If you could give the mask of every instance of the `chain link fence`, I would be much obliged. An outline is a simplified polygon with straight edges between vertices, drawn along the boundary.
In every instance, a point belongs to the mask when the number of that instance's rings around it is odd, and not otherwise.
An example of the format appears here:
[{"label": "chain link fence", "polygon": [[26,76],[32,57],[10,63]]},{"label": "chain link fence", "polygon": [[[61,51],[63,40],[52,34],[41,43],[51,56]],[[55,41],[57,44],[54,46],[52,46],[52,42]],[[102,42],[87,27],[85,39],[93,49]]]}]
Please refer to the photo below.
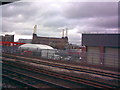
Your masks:
[{"label": "chain link fence", "polygon": [[52,49],[48,50],[50,49],[33,50],[32,51],[28,49],[18,49],[18,47],[13,47],[5,46],[2,48],[2,52],[7,53],[16,54],[26,56],[31,56],[40,58],[44,59],[55,60],[59,60],[68,61],[72,63],[73,62],[82,63],[86,63],[94,65],[102,65],[108,67],[118,68],[119,63],[118,56],[118,55],[106,53],[94,53],[82,52],[79,50],[62,50]]}]

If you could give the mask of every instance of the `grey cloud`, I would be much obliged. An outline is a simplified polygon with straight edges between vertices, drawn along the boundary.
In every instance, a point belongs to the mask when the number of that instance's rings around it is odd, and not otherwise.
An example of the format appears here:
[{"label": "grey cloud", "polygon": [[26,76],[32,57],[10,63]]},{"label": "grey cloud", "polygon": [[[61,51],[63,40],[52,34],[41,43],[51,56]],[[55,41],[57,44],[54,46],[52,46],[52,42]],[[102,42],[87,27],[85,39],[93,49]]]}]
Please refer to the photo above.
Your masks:
[{"label": "grey cloud", "polygon": [[65,7],[64,6],[65,10],[63,10],[63,15],[67,18],[74,18],[72,19],[82,18],[97,17],[104,17],[113,16],[117,14],[118,14],[118,3],[116,2],[86,2],[88,3],[84,2],[83,3],[81,2],[79,3],[68,3]]},{"label": "grey cloud", "polygon": [[51,18],[56,17],[60,15],[60,12],[56,9],[50,8],[48,6],[42,14],[41,17],[45,18],[44,19],[50,18],[53,17]]},{"label": "grey cloud", "polygon": [[23,32],[23,28],[22,30],[16,31],[15,32],[16,34],[27,35],[32,35],[32,30],[30,33],[30,30],[25,30],[25,28]]},{"label": "grey cloud", "polygon": [[[118,16],[110,16],[112,17],[108,16],[110,17],[101,17],[91,18],[79,19],[75,20],[77,19],[73,19],[70,21],[70,25],[74,25],[72,26],[76,27],[76,25],[81,27],[85,26],[90,27],[94,27],[94,29],[96,28],[96,32],[97,30],[98,32],[100,28],[100,32],[102,29],[104,31],[106,29],[118,28]],[[89,32],[91,29],[88,29]],[[95,30],[92,30],[94,31],[95,31]]]},{"label": "grey cloud", "polygon": [[23,15],[27,20],[29,17],[32,17],[38,13],[38,10],[36,10],[36,6],[33,6],[32,3],[26,2],[21,2],[17,3],[14,3],[7,6],[4,6],[2,9],[2,17],[4,17],[8,18],[6,17],[11,18],[18,19],[14,17],[18,16],[19,14]]},{"label": "grey cloud", "polygon": [[14,31],[13,27],[14,29],[14,24],[12,23],[10,23],[6,21],[2,21],[2,32],[9,32],[7,31],[13,32]]},{"label": "grey cloud", "polygon": [[85,26],[85,27],[81,29],[79,26],[77,34],[78,33],[92,33],[90,32],[95,33],[93,32],[98,33],[107,33],[105,32],[109,33],[118,32],[118,29],[116,28],[111,28],[99,27],[95,26],[97,27],[93,26]]},{"label": "grey cloud", "polygon": [[[77,35],[78,33],[85,32],[104,32],[107,30],[116,31],[115,28],[116,30],[118,26],[117,21],[118,23],[118,17],[117,19],[118,11],[117,13],[118,8],[117,3],[113,2],[93,2],[95,3],[87,2],[82,2],[72,3],[74,2],[69,3],[55,4],[52,6],[52,3],[42,3],[24,2],[17,2],[6,5],[5,4],[2,8],[3,12],[2,10],[3,28],[3,32],[13,32],[13,30],[16,34],[27,35],[32,35],[32,29],[35,24],[39,25],[38,26],[38,31],[36,32],[40,35],[45,36],[61,36],[60,32],[62,31],[57,29],[63,27],[67,27],[70,29],[74,29],[74,28],[78,29],[78,32],[75,33],[69,37],[70,42],[77,43],[81,42],[80,41],[79,35]],[[55,8],[55,5],[61,8]],[[40,28],[40,32],[39,30]]]},{"label": "grey cloud", "polygon": [[69,43],[78,44],[80,45],[81,42],[80,41],[81,37],[80,36],[72,35],[73,36],[69,36]]},{"label": "grey cloud", "polygon": [[101,18],[97,18],[97,20],[92,24],[100,27],[111,28],[117,28],[118,26],[118,16],[112,16],[114,17],[109,17]]},{"label": "grey cloud", "polygon": [[55,18],[56,17],[48,19],[45,21],[43,21],[43,25],[49,27],[58,27],[56,28],[62,27],[67,25],[67,20],[61,17],[57,17]]},{"label": "grey cloud", "polygon": [[[8,21],[5,19],[3,19],[2,24],[2,32],[16,32],[18,34],[24,32],[26,30],[28,30],[28,34],[29,33],[32,27],[26,27],[22,25],[24,24],[20,24],[16,22],[12,22]],[[27,24],[26,22],[25,24]]]},{"label": "grey cloud", "polygon": [[[39,3],[39,5],[35,6],[31,3],[24,2],[24,3],[23,2],[22,3],[21,2],[20,3],[14,3],[14,4],[11,4],[5,7],[2,8],[5,9],[6,11],[3,11],[2,15],[3,15],[3,19],[6,18],[8,21],[16,22],[17,23],[18,22],[18,23],[21,22],[21,23],[24,23],[24,22],[29,22],[29,23],[32,23],[34,24],[37,23],[37,24],[42,24],[43,21],[44,25],[46,25],[46,26],[50,26],[55,24],[55,26],[58,26],[58,24],[56,22],[54,23],[54,20],[52,20],[52,19],[49,21],[50,18],[53,18],[54,19],[54,17],[57,17],[59,13],[59,11],[57,11],[57,9],[50,7],[49,3]],[[22,18],[18,18],[18,15],[22,15]],[[50,21],[53,21],[53,22],[50,23]],[[64,22],[62,25],[65,24]],[[47,6],[46,9],[45,6]],[[12,9],[9,8],[12,7]],[[45,24],[45,21],[46,21],[46,24]],[[50,25],[50,24],[52,24]],[[62,21],[61,21],[62,22]],[[34,23],[33,22],[34,22]],[[61,25],[60,26],[61,26]]]}]

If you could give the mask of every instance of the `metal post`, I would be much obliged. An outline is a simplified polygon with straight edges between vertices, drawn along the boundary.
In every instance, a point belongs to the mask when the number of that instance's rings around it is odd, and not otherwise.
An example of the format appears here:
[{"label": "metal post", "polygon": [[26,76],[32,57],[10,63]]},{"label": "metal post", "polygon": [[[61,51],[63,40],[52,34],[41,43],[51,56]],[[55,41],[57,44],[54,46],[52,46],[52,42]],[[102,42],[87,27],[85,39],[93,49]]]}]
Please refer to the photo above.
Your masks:
[{"label": "metal post", "polygon": [[115,68],[115,54],[114,56],[114,70]]},{"label": "metal post", "polygon": [[93,63],[93,52],[92,54],[92,65]]}]

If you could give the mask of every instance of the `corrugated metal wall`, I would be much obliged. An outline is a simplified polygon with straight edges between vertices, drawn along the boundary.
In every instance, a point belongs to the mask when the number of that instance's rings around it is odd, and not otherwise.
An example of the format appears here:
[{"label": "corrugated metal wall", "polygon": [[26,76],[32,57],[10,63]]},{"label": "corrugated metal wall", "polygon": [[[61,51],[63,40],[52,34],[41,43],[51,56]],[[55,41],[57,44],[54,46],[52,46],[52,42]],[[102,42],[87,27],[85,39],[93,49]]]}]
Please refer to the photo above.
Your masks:
[{"label": "corrugated metal wall", "polygon": [[119,40],[120,34],[82,34],[82,45],[85,46],[96,46],[101,47],[99,46],[110,47],[120,47],[119,42],[118,44]]},{"label": "corrugated metal wall", "polygon": [[107,66],[114,67],[118,67],[118,58],[119,60],[118,53],[118,48],[105,48],[105,55],[104,64]]},{"label": "corrugated metal wall", "polygon": [[99,47],[87,47],[87,51],[88,49],[87,54],[87,62],[90,64],[99,64],[100,62],[100,51]]}]

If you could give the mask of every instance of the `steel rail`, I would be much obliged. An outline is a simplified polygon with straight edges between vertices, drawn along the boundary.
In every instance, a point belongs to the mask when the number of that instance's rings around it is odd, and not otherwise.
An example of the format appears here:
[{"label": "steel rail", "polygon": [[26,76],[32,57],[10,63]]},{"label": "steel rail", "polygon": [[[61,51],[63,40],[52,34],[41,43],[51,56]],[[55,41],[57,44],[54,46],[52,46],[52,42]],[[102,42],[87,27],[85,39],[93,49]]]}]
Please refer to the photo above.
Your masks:
[{"label": "steel rail", "polygon": [[[52,73],[54,72],[51,73],[51,71],[41,70],[39,69],[41,68],[36,68],[28,67],[27,65],[23,67],[19,67],[22,68],[35,71],[36,72],[41,72],[51,76],[57,77],[68,80],[73,81],[79,83],[86,84],[94,87],[101,88],[113,88],[113,87],[102,84],[94,82],[87,80],[82,79],[84,78],[80,78],[76,77],[78,78],[71,76],[69,76],[64,74],[54,73],[56,72]],[[14,65],[17,65],[15,63],[14,61]],[[11,64],[13,64],[12,62]],[[20,63],[19,62],[19,64],[20,64]],[[18,68],[18,65],[17,66]]]},{"label": "steel rail", "polygon": [[[71,66],[67,66],[59,64],[54,64],[49,62],[43,61],[41,59],[41,61],[37,59],[33,59],[31,60],[31,58],[22,57],[20,56],[16,56],[15,58],[23,60],[24,58],[24,62],[26,59],[28,62],[32,62],[31,61],[35,63],[40,64],[49,65],[47,66],[57,67],[69,70],[78,71],[88,73],[95,74],[103,76],[105,76],[117,79],[120,81],[120,75],[111,73],[104,72],[93,70],[92,70],[81,68]],[[13,54],[12,56],[14,56]],[[10,56],[11,56],[11,55],[10,54]]]},{"label": "steel rail", "polygon": [[[35,74],[33,73],[31,74],[31,75],[26,73],[19,72],[20,70],[18,70],[15,68],[13,69],[13,68],[11,69],[11,67],[7,68],[7,66],[6,67],[3,67],[3,71],[6,70],[12,72],[13,73],[19,74],[19,77],[20,75],[24,76],[24,79],[25,77],[31,78],[35,80],[40,81],[41,82],[42,81],[43,83],[46,83],[47,86],[51,86],[49,88],[51,87],[51,88],[56,88],[57,87],[57,88],[63,88],[64,89],[65,88],[65,89],[68,89],[70,87],[62,86],[52,82],[49,82],[50,81],[44,80],[44,79],[40,79],[40,78],[36,77],[33,75],[32,74]],[[2,74],[9,77],[8,77],[22,82],[22,83],[28,84],[30,86],[34,87],[34,88],[42,88],[37,85],[38,83],[36,85],[29,84],[23,81],[18,79],[16,79],[16,77],[15,78],[11,77],[8,75]],[[11,73],[10,73],[12,75]],[[13,71],[14,70],[14,71]],[[14,74],[13,74],[14,75]],[[29,80],[30,81],[30,80]],[[54,86],[54,87],[53,87]]]}]

